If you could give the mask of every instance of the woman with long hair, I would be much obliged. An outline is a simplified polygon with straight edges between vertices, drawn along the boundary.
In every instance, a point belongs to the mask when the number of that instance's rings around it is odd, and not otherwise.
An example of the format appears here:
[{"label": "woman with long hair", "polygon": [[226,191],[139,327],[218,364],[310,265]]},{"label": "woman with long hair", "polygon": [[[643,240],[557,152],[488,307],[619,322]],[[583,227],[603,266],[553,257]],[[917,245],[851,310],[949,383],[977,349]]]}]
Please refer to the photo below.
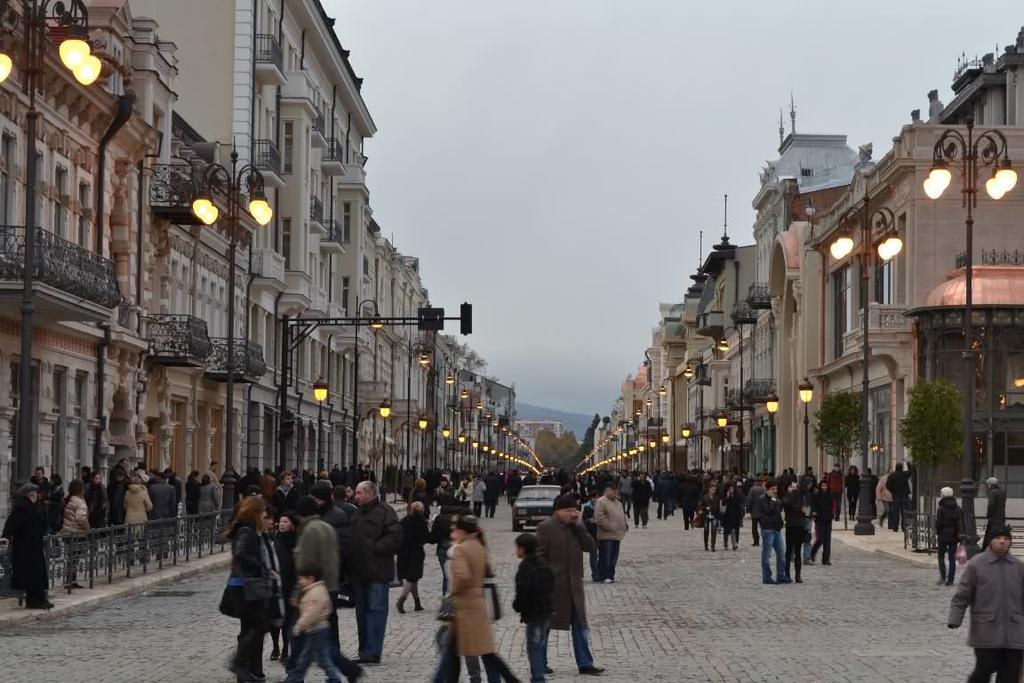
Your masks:
[{"label": "woman with long hair", "polygon": [[90,530],[89,521],[88,507],[84,497],[85,485],[82,480],[77,478],[70,481],[68,485],[68,496],[64,499],[61,509],[62,526],[59,533],[64,537],[66,558],[65,559],[65,588],[69,590],[83,588],[77,581],[76,566],[80,554],[79,550],[81,537]]},{"label": "woman with long hair", "polygon": [[717,534],[720,526],[721,518],[721,501],[717,492],[717,488],[715,484],[710,484],[708,491],[700,500],[700,508],[703,516],[704,542],[705,550],[716,551]]},{"label": "woman with long hair", "polygon": [[234,516],[224,534],[226,540],[231,542],[232,550],[231,570],[221,603],[221,612],[240,620],[240,632],[237,639],[237,649],[229,667],[236,677],[238,683],[261,680],[264,638],[268,630],[267,605],[272,596],[272,564],[266,546],[261,541],[264,525],[265,502],[261,495],[244,498],[237,507]]},{"label": "woman with long hair", "polygon": [[284,618],[280,628],[270,627],[273,648],[270,658],[274,660],[280,659],[281,663],[288,661],[291,637],[291,629],[295,622],[297,610],[291,599],[295,589],[296,581],[295,560],[294,555],[301,518],[293,511],[288,511],[278,518],[278,528],[274,538],[274,546],[279,566],[281,592],[284,599]]},{"label": "woman with long hair", "polygon": [[501,658],[495,652],[494,640],[484,592],[484,581],[488,573],[488,564],[485,547],[482,543],[478,517],[463,514],[455,521],[451,532],[452,548],[451,571],[451,597],[454,603],[453,616],[449,629],[448,641],[444,646],[438,668],[433,679],[434,683],[450,683],[459,679],[459,657],[479,656],[483,663],[489,683],[518,681]]}]

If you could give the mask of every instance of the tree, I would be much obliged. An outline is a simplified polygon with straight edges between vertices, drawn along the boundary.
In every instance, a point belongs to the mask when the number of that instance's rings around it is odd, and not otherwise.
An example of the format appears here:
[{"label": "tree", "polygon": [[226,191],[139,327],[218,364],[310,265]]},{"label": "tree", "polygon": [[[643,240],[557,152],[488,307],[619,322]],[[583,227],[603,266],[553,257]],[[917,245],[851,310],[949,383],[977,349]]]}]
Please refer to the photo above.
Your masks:
[{"label": "tree", "polygon": [[575,465],[574,457],[580,447],[574,433],[570,431],[563,432],[561,438],[548,430],[541,430],[536,434],[535,450],[544,464],[551,467],[570,467]]},{"label": "tree", "polygon": [[[960,389],[944,380],[940,379],[935,381],[918,383],[910,390],[907,412],[900,424],[904,445],[910,449],[915,463],[922,466],[923,473],[929,480],[937,466],[957,460],[962,454],[962,413]],[[923,488],[929,495],[933,494],[929,483]]]},{"label": "tree", "polygon": [[590,425],[586,430],[584,438],[577,451],[577,457],[581,458],[589,453],[594,448],[594,438],[596,430],[601,421],[599,414],[595,414]]},{"label": "tree", "polygon": [[834,459],[845,463],[858,442],[861,432],[861,407],[860,396],[852,392],[839,392],[825,396],[814,418],[814,433],[817,446]]},{"label": "tree", "polygon": [[453,362],[456,367],[474,374],[483,374],[487,367],[487,361],[474,350],[470,348],[468,344],[460,343],[454,336],[448,335],[441,335],[443,343],[451,349]]}]

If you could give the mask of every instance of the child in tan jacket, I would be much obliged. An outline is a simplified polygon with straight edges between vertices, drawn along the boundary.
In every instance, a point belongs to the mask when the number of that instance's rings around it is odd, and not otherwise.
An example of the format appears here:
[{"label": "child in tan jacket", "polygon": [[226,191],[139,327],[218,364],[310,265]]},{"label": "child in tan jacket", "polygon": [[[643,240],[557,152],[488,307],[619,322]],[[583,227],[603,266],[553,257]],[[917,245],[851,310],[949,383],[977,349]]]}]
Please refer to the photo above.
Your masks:
[{"label": "child in tan jacket", "polygon": [[303,683],[306,671],[315,659],[329,682],[341,681],[341,672],[335,663],[328,631],[328,620],[334,608],[331,597],[319,573],[314,570],[299,568],[297,582],[299,590],[297,598],[298,608],[298,616],[293,628],[293,652],[292,667],[288,669],[285,683]]}]

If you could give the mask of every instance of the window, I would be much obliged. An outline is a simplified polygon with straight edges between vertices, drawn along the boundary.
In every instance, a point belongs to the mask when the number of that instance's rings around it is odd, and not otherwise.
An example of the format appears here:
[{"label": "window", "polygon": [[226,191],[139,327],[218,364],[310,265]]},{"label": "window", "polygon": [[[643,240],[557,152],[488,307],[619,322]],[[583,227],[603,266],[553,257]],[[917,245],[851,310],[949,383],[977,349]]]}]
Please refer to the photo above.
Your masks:
[{"label": "window", "polygon": [[812,177],[813,175],[813,169],[801,168],[801,176],[804,177]]},{"label": "window", "polygon": [[8,225],[12,222],[15,205],[14,198],[14,184],[11,179],[13,175],[15,163],[15,137],[5,133],[0,140],[0,155],[2,155],[2,168],[0,168],[0,219],[4,225]]},{"label": "window", "polygon": [[88,212],[91,195],[90,186],[85,183],[80,183],[78,191],[79,212],[78,225],[76,240],[79,246],[85,247],[87,246],[89,230]]},{"label": "window", "polygon": [[67,238],[67,208],[64,203],[67,197],[67,170],[57,164],[54,169],[54,194],[53,231],[59,236],[63,238]]},{"label": "window", "polygon": [[851,283],[852,279],[849,267],[845,267],[832,274],[833,318],[833,358],[842,357],[844,350],[843,336],[853,327],[853,304]]},{"label": "window", "polygon": [[890,407],[890,385],[874,388],[869,390],[870,442],[872,446],[872,455],[876,456],[873,463],[873,468],[876,473],[888,466],[888,454],[891,430]]},{"label": "window", "polygon": [[892,260],[880,264],[875,268],[874,297],[874,301],[880,304],[889,305],[894,303],[893,276],[893,261]]},{"label": "window", "polygon": [[73,407],[74,414],[77,416],[82,416],[82,409],[85,404],[86,400],[85,394],[86,390],[87,375],[83,373],[77,373],[74,380]]},{"label": "window", "polygon": [[294,135],[294,123],[291,121],[285,121],[284,127],[282,151],[283,163],[283,173],[288,174],[292,173],[293,165]]},{"label": "window", "polygon": [[342,241],[346,243],[350,242],[352,215],[352,202],[343,202]]},{"label": "window", "polygon": [[347,276],[342,276],[342,288],[341,303],[346,313],[350,310],[349,306],[350,286],[350,278]]},{"label": "window", "polygon": [[282,221],[282,254],[284,257],[286,270],[291,270],[291,218],[284,218]]}]

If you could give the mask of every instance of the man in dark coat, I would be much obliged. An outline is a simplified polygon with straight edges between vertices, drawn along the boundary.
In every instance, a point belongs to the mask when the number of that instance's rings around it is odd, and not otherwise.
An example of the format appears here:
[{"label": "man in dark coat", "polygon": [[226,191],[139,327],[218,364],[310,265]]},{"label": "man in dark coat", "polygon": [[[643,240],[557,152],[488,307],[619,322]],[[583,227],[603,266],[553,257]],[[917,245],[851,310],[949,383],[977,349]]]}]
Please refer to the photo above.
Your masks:
[{"label": "man in dark coat", "polygon": [[388,595],[389,585],[394,578],[395,557],[402,545],[402,529],[394,509],[379,500],[377,486],[369,481],[363,481],[357,486],[355,496],[359,509],[356,515],[350,556],[348,562],[348,572],[355,594],[359,649],[359,663],[380,663],[388,613]]},{"label": "man in dark coat", "polygon": [[906,522],[904,513],[910,502],[910,493],[909,472],[905,472],[902,463],[897,463],[894,472],[890,474],[886,482],[886,488],[892,495],[893,500],[889,517],[889,529],[894,532],[905,527]]},{"label": "man in dark coat", "polygon": [[175,517],[176,513],[176,498],[174,488],[166,483],[160,474],[154,473],[151,477],[151,484],[149,488],[149,493],[153,506],[148,517],[152,520],[166,519]]},{"label": "man in dark coat", "polygon": [[995,529],[1001,528],[1006,523],[1006,492],[998,485],[998,481],[995,477],[991,477],[986,480],[988,488],[988,502],[986,514],[986,528],[983,543],[983,549],[987,548]]},{"label": "man in dark coat", "polygon": [[634,528],[640,528],[642,522],[642,528],[647,528],[649,506],[653,493],[653,488],[650,481],[645,473],[641,473],[632,481],[633,499]]},{"label": "man in dark coat", "polygon": [[551,629],[571,631],[574,655],[580,673],[586,675],[599,675],[604,669],[594,665],[589,643],[589,630],[587,625],[583,581],[583,552],[592,553],[596,551],[595,539],[584,529],[575,498],[570,495],[561,495],[554,501],[554,514],[538,526],[536,534],[538,543],[537,554],[550,565],[554,578],[554,610],[551,622]]},{"label": "man in dark coat", "polygon": [[997,673],[997,682],[1014,682],[1019,680],[1024,648],[1024,563],[1009,553],[1012,540],[1010,529],[1005,525],[993,530],[989,548],[970,560],[952,598],[947,624],[950,629],[958,628],[962,623],[966,609],[970,606],[971,612],[968,646],[975,648],[976,665],[968,681],[989,681],[993,673]]},{"label": "man in dark coat", "polygon": [[492,472],[486,476],[484,480],[486,487],[484,494],[484,506],[485,516],[489,518],[494,517],[498,500],[501,494],[501,481],[496,472]]},{"label": "man in dark coat", "polygon": [[38,487],[30,483],[21,487],[17,498],[3,528],[2,536],[11,543],[12,581],[12,589],[25,591],[25,606],[29,609],[50,609],[53,605],[47,600],[47,570],[43,539],[47,532],[47,520],[44,510],[37,505]]}]

